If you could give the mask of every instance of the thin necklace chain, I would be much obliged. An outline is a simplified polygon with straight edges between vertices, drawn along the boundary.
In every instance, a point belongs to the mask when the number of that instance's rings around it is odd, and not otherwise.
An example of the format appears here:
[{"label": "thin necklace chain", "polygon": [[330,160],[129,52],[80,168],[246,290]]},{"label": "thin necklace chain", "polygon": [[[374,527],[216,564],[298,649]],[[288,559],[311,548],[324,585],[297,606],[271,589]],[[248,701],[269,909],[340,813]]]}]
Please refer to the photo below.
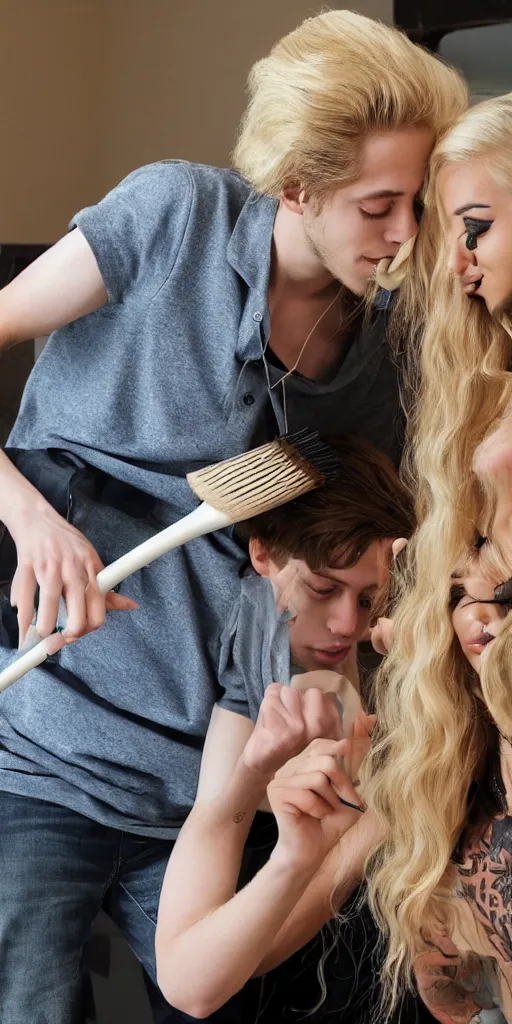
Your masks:
[{"label": "thin necklace chain", "polygon": [[[294,365],[277,381],[271,386],[271,390],[283,383],[290,375],[294,373],[298,366],[306,348],[308,343],[314,332],[325,316],[341,296],[343,285],[341,285],[334,297],[318,318],[309,332],[304,342]],[[341,307],[340,309],[340,318],[337,329],[328,340],[330,340],[338,332],[341,325]]]}]

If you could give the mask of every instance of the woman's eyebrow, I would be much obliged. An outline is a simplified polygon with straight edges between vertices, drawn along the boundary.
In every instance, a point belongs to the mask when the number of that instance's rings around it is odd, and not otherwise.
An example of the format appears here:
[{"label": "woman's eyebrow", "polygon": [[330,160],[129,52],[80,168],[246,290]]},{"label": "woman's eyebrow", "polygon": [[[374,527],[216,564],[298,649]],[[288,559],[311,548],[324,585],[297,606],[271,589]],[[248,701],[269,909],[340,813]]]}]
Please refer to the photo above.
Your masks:
[{"label": "woman's eyebrow", "polygon": [[459,216],[472,209],[477,209],[490,208],[489,204],[478,203],[476,202],[464,205],[454,211],[454,216]]}]

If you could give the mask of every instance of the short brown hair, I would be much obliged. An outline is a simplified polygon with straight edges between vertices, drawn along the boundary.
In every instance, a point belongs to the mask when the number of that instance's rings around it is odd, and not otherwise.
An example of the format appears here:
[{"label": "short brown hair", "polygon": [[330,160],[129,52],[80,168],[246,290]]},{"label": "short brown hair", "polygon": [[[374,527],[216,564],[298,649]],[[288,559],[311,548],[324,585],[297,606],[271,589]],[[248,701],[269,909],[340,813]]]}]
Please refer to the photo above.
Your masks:
[{"label": "short brown hair", "polygon": [[340,469],[339,478],[288,503],[239,524],[236,528],[239,537],[248,543],[251,538],[258,538],[277,561],[295,558],[305,561],[312,571],[329,566],[351,568],[375,540],[411,536],[415,524],[412,497],[400,479],[390,459],[367,442],[354,438],[327,439],[339,455]]}]

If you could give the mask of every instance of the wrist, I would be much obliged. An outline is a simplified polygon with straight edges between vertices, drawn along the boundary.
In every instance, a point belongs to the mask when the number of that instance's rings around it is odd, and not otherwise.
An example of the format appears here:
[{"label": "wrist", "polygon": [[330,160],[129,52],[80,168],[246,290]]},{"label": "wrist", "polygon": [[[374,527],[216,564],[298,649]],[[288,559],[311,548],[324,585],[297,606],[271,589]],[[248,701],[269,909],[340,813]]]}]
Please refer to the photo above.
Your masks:
[{"label": "wrist", "polygon": [[308,883],[321,866],[325,858],[325,851],[317,847],[311,848],[305,843],[290,844],[279,838],[269,858],[275,869],[292,878],[304,881]]},{"label": "wrist", "polygon": [[6,526],[13,537],[32,523],[35,518],[54,510],[40,493],[16,468],[4,454],[0,452],[1,458],[0,481],[0,494],[3,498],[0,502],[0,519]]},{"label": "wrist", "polygon": [[235,827],[240,831],[248,830],[260,803],[265,795],[269,779],[259,773],[248,768],[240,757],[236,764],[232,773],[218,792],[205,801],[196,801],[193,814],[196,821],[207,829],[222,829]]},{"label": "wrist", "polygon": [[26,486],[19,487],[9,499],[8,507],[1,509],[1,518],[16,543],[18,537],[30,531],[35,521],[59,515],[41,494],[26,480]]},{"label": "wrist", "polygon": [[274,776],[275,772],[271,770],[267,770],[259,766],[252,763],[246,756],[245,751],[243,751],[236,765],[236,770],[240,777],[244,777],[249,787],[256,789],[263,789],[263,795]]}]

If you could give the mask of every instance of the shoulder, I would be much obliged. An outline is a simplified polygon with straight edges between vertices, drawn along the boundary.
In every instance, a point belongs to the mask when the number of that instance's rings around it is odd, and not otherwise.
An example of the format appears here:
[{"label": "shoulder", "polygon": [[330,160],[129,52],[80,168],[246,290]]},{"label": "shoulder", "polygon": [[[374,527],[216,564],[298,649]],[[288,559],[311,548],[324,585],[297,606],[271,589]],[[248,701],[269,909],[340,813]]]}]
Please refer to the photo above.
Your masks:
[{"label": "shoulder", "polygon": [[229,635],[234,640],[238,633],[246,637],[251,632],[254,624],[264,622],[270,609],[275,616],[275,602],[272,585],[269,580],[261,577],[253,571],[249,571],[240,578],[240,590],[231,607],[224,631],[224,636]]},{"label": "shoulder", "polygon": [[126,200],[131,203],[135,200],[155,207],[168,205],[171,209],[177,205],[183,206],[185,200],[198,202],[207,207],[214,207],[223,201],[241,208],[251,193],[250,186],[236,173],[228,169],[222,169],[181,160],[168,159],[141,166],[128,174],[108,192],[103,201],[114,198],[120,201]]},{"label": "shoulder", "polygon": [[208,165],[179,160],[165,160],[144,166],[134,171],[124,180],[127,185],[134,185],[168,193],[178,188],[188,188],[197,203],[213,209],[219,205],[226,204],[241,209],[252,192],[247,182],[237,173],[229,169],[218,168]]}]

